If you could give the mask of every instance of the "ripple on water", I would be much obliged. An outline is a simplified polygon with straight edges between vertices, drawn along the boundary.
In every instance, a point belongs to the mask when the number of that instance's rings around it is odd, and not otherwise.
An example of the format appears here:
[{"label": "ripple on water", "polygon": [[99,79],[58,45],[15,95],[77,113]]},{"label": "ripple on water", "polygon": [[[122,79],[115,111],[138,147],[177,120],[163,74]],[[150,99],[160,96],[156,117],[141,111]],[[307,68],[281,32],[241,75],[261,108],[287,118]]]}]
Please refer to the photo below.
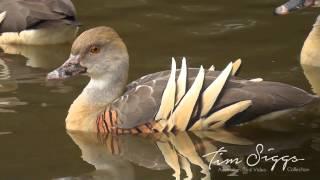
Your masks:
[{"label": "ripple on water", "polygon": [[2,59],[0,57],[0,80],[5,79],[6,79],[10,78],[10,71],[8,67]]},{"label": "ripple on water", "polygon": [[120,1],[114,1],[111,3],[108,1],[99,1],[99,2],[101,6],[98,6],[104,8],[105,10],[106,6],[108,8],[129,8],[142,6],[148,4],[148,0],[122,0]]},{"label": "ripple on water", "polygon": [[19,106],[23,105],[27,105],[29,103],[21,101],[18,98],[14,97],[3,97],[5,98],[0,98],[0,112],[3,113],[10,113],[17,112],[11,108],[13,107]]},{"label": "ripple on water", "polygon": [[212,6],[196,5],[183,5],[182,4],[181,9],[188,12],[197,13],[204,13],[208,12],[210,13],[219,11],[223,9],[223,7],[216,6]]},{"label": "ripple on water", "polygon": [[166,20],[175,21],[182,20],[182,18],[178,16],[166,13],[148,13],[144,15],[147,17],[153,18],[155,19]]},{"label": "ripple on water", "polygon": [[312,140],[311,147],[315,150],[319,152],[320,152],[320,134],[316,134],[316,136],[315,134]]},{"label": "ripple on water", "polygon": [[45,84],[46,86],[51,88],[50,92],[55,93],[57,93],[66,94],[71,92],[75,89],[71,86],[65,85],[63,81],[46,81]]},{"label": "ripple on water", "polygon": [[235,31],[253,27],[254,26],[256,25],[256,20],[250,19],[242,20],[244,19],[232,19],[234,20],[229,20],[217,21],[210,23],[196,26],[189,28],[188,27],[188,32],[194,35],[201,36],[219,35],[222,34]]}]

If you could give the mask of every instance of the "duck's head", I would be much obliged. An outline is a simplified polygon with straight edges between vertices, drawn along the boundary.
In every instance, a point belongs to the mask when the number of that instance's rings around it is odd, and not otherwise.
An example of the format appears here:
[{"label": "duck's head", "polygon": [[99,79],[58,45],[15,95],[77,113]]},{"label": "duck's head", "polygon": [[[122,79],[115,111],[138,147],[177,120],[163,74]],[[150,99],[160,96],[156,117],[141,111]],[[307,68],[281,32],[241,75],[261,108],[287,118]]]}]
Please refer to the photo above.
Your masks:
[{"label": "duck's head", "polygon": [[289,0],[284,4],[280,6],[275,9],[274,13],[278,15],[284,15],[296,10],[299,10],[308,7],[319,7],[320,5],[320,0]]},{"label": "duck's head", "polygon": [[119,72],[120,69],[128,70],[128,66],[129,66],[127,49],[125,45],[117,33],[111,28],[102,26],[103,27],[97,27],[86,31],[77,37],[73,44],[71,49],[71,53],[69,57],[63,65],[48,74],[47,79],[64,79],[73,76],[81,74],[86,74],[93,78],[98,78],[105,75],[114,73]]}]

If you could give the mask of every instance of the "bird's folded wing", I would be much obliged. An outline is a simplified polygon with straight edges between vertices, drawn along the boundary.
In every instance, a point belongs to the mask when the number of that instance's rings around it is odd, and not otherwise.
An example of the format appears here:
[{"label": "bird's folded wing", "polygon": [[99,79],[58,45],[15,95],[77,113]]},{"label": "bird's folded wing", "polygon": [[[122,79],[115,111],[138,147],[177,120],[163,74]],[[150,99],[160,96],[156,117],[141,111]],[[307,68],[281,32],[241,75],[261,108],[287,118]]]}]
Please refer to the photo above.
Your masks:
[{"label": "bird's folded wing", "polygon": [[49,20],[60,20],[68,18],[74,19],[76,14],[75,8],[70,0],[41,0],[37,1],[23,0],[12,0],[8,1],[0,1],[0,12],[7,11],[6,17],[0,27],[0,32],[18,32],[35,26],[44,21]]}]

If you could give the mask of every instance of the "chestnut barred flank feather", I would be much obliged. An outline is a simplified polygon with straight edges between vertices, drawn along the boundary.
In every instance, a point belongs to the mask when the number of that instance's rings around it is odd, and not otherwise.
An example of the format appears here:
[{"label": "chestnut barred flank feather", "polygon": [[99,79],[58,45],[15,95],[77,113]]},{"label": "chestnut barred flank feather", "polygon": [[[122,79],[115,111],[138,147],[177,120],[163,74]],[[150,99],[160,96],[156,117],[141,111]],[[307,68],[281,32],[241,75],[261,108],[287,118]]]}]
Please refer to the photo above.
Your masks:
[{"label": "chestnut barred flank feather", "polygon": [[147,123],[136,127],[134,128],[127,129],[119,128],[117,126],[118,118],[116,113],[117,112],[106,109],[105,108],[104,112],[99,115],[96,121],[97,131],[99,133],[103,134],[108,133],[121,135],[119,134],[131,134],[144,133],[148,133],[157,132],[153,129],[153,125],[151,123]]}]

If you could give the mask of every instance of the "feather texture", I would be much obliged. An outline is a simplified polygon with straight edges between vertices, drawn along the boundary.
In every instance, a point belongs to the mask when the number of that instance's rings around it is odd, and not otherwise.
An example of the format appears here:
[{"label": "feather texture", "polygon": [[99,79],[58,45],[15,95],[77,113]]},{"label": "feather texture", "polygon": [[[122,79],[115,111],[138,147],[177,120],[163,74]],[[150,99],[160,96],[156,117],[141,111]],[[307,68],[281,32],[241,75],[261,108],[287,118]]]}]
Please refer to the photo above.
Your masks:
[{"label": "feather texture", "polygon": [[233,64],[231,63],[229,63],[229,64],[221,73],[215,80],[215,81],[211,83],[203,93],[201,99],[202,97],[202,104],[201,116],[204,116],[209,112],[216,101],[229,76],[233,68]]},{"label": "feather texture", "polygon": [[[195,107],[200,107],[200,118],[196,122],[189,130],[199,130],[220,128],[224,126],[226,121],[227,121],[237,114],[247,109],[253,103],[250,100],[238,102],[228,106],[216,112],[209,114],[228,79],[231,74],[236,72],[239,68],[242,60],[237,60],[235,65],[231,62],[207,88],[201,93],[205,77],[205,72],[202,66],[200,68],[198,74],[189,90],[185,94],[184,90],[187,80],[187,71],[185,59],[182,60],[182,66],[179,77],[176,84],[174,83],[175,79],[176,65],[174,58],[172,64],[172,68],[168,82],[163,94],[160,107],[155,120],[162,120],[153,128],[161,132],[166,131],[170,132],[174,129],[178,131],[183,131],[188,130],[187,128],[192,118],[192,114],[194,111]],[[167,117],[172,110],[172,99],[176,99],[174,110],[168,119]],[[201,106],[197,105],[197,100],[201,97]],[[177,89],[176,98],[172,96]],[[180,91],[178,86],[179,86],[184,88]],[[236,70],[232,71],[234,67]],[[208,118],[202,118],[206,116]]]},{"label": "feather texture", "polygon": [[169,115],[172,111],[174,107],[175,102],[176,84],[175,76],[176,72],[176,63],[174,58],[172,58],[172,65],[171,69],[172,69],[167,85],[163,93],[163,94],[160,107],[159,106],[159,110],[155,118],[155,120],[167,119]]},{"label": "feather texture", "polygon": [[[205,71],[202,67],[198,69],[192,68],[188,69],[183,61],[180,71],[176,69],[176,64],[173,62],[171,71],[164,71],[148,75],[130,83],[127,87],[127,92],[113,103],[110,107],[118,112],[118,127],[126,129],[135,128],[149,123],[153,131],[160,132],[164,132],[194,130],[219,129],[234,123],[245,122],[260,115],[254,112],[264,113],[283,109],[289,105],[293,107],[298,107],[315,100],[314,97],[309,95],[302,90],[279,83],[267,82],[259,79],[253,80],[242,80],[230,75],[235,72],[233,68],[239,69],[240,64],[238,59],[237,63],[230,63],[222,72],[216,71]],[[148,118],[153,111],[155,115],[161,114],[159,112],[162,106],[166,106],[167,104],[171,104],[164,115],[156,117]],[[185,93],[180,93],[181,99],[177,98],[180,84],[187,87]],[[233,116],[242,113],[238,118],[234,119]],[[170,90],[170,95],[166,95],[166,90]],[[290,94],[294,94],[295,98],[289,98]],[[179,78],[175,76],[179,73]]]},{"label": "feather texture", "polygon": [[214,65],[211,65],[209,69],[207,70],[211,71],[215,71],[215,69]]},{"label": "feather texture", "polygon": [[1,23],[4,19],[5,19],[6,15],[7,12],[5,11],[1,13],[0,14],[0,25]]},{"label": "feather texture", "polygon": [[170,117],[169,122],[174,124],[174,126],[170,124],[168,131],[171,131],[173,126],[178,130],[182,131],[186,130],[188,124],[200,93],[204,80],[205,75],[203,67],[201,66],[198,74],[194,82],[191,87],[178,105],[171,116]]},{"label": "feather texture", "polygon": [[241,59],[237,59],[233,64],[233,66],[232,73],[231,73],[234,77],[238,72],[242,62]]},{"label": "feather texture", "polygon": [[245,110],[251,106],[252,105],[252,101],[250,100],[246,100],[248,101],[241,101],[232,105],[226,107],[212,114],[208,117],[207,118],[198,120],[190,129],[191,130],[197,130],[212,129],[216,129],[220,128],[224,126],[226,121],[227,121],[237,114]]},{"label": "feather texture", "polygon": [[67,24],[71,24],[74,22],[76,14],[75,8],[70,0],[36,0],[38,1],[32,0],[12,0],[8,1],[0,1],[0,12],[6,11],[6,17],[0,27],[0,33],[7,32],[19,32],[28,29],[36,28],[42,24],[51,21],[59,21],[63,22]]},{"label": "feather texture", "polygon": [[176,100],[176,104],[180,101],[185,94],[186,93],[187,83],[187,70],[186,59],[184,58],[183,57],[182,62],[180,73],[177,81],[177,89]]},{"label": "feather texture", "polygon": [[[227,121],[237,114],[247,109],[253,103],[250,100],[238,102],[228,106],[216,112],[209,114],[227,81],[230,75],[238,70],[241,64],[241,60],[237,60],[234,65],[232,61],[207,88],[201,93],[205,77],[205,72],[202,66],[200,68],[198,74],[189,90],[185,94],[183,89],[181,93],[178,88],[174,87],[175,83],[173,82],[175,78],[176,66],[174,59],[173,60],[172,70],[170,76],[162,97],[160,108],[157,114],[158,118],[163,120],[160,123],[156,125],[156,129],[161,132],[165,130],[169,132],[173,130],[182,131],[188,130],[187,128],[192,118],[192,114],[194,111],[195,107],[200,107],[200,117],[189,130],[199,130],[220,128],[224,126],[226,121]],[[177,80],[177,86],[181,85],[181,87],[185,87],[187,80],[187,76],[185,58],[182,61],[182,66],[179,77]],[[176,100],[180,101],[179,103],[175,101],[176,107],[168,119],[167,116],[169,111],[167,110],[165,115],[161,116],[158,116],[159,114],[163,114],[163,109],[167,108],[172,109],[172,107],[163,107],[167,105],[172,105],[172,95],[174,90],[178,90]],[[201,106],[197,105],[197,100],[201,97]],[[168,95],[170,90],[170,96]],[[206,116],[208,118],[202,118]],[[180,100],[183,95],[183,98]]]}]

